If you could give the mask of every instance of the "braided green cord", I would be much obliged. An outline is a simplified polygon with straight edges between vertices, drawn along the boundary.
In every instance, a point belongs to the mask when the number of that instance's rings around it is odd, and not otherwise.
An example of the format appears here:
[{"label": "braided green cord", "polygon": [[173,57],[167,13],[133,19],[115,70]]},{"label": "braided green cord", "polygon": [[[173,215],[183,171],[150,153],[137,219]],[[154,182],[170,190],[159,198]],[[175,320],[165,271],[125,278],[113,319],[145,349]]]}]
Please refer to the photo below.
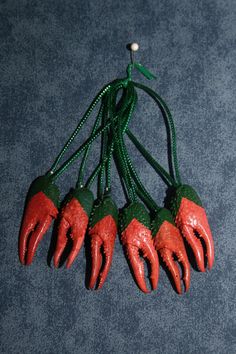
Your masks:
[{"label": "braided green cord", "polygon": [[145,198],[145,203],[148,207],[150,209],[154,211],[156,211],[160,208],[158,206],[146,189],[143,185],[137,173],[129,156],[125,145],[123,140],[124,149],[126,156],[126,157],[132,178],[134,181],[136,185],[136,190],[139,195],[141,194],[141,198],[144,200]]},{"label": "braided green cord", "polygon": [[102,163],[99,163],[94,170],[90,176],[87,180],[86,184],[85,185],[88,189],[90,188],[94,181],[100,171],[102,167]]},{"label": "braided green cord", "polygon": [[[106,178],[105,187],[105,193],[109,193],[111,189],[111,161],[114,149],[114,140],[113,142],[112,137],[114,130],[112,128],[109,137],[110,142],[110,146],[107,146],[108,153],[107,154],[107,158],[104,166],[105,168],[105,174]],[[117,111],[116,109],[117,115],[119,115],[119,120],[121,120],[122,116],[125,112],[132,102],[132,96],[129,92],[130,88],[126,90],[123,90],[123,94],[120,101],[118,105],[113,105],[119,110]],[[112,94],[111,95],[111,101],[116,102],[116,98],[117,96],[118,90],[114,90]],[[128,86],[129,80],[125,79],[123,83],[123,88],[127,87]],[[111,118],[112,120],[113,111],[111,107],[109,107],[109,112],[111,116],[110,120]]]},{"label": "braided green cord", "polygon": [[181,180],[179,172],[178,161],[177,157],[176,136],[175,128],[174,123],[172,116],[168,107],[164,101],[156,92],[149,88],[144,85],[138,83],[134,83],[135,86],[143,90],[144,91],[157,103],[161,110],[163,112],[167,122],[170,135],[171,160],[174,166],[173,170],[175,174],[175,180],[177,184],[181,184]]},{"label": "braided green cord", "polygon": [[[88,156],[89,152],[91,148],[91,145],[88,145],[87,149],[85,151],[80,167],[78,180],[76,184],[76,187],[83,186],[84,172],[85,166]],[[102,103],[100,107],[100,109],[98,115],[96,119],[92,130],[91,135],[93,135],[97,129],[104,111],[104,103]]]},{"label": "braided green cord", "polygon": [[[111,161],[114,148],[114,141],[112,141],[112,131],[110,134],[110,143],[111,147],[107,162],[106,163],[106,171],[105,173],[106,177],[106,181],[105,188],[106,192],[109,192],[111,188]],[[119,109],[118,107],[118,114],[121,116],[126,111],[132,100],[132,95],[131,97],[128,93],[127,95],[127,90],[123,90],[123,94],[121,99],[119,103],[121,108]],[[128,73],[128,78],[124,79],[123,82],[123,88],[126,87],[127,87],[129,81],[130,81],[129,75]]]},{"label": "braided green cord", "polygon": [[[109,139],[112,133],[108,134],[108,131],[103,134],[102,141],[102,150],[101,157],[102,161],[106,157],[103,167],[100,172],[98,183],[98,193],[100,197],[104,194],[103,187],[103,179],[105,175],[105,189],[106,193],[110,191],[111,179],[111,159],[114,146],[114,142],[111,142],[111,146],[109,148]],[[108,119],[112,120],[113,112],[110,106],[109,108],[109,95],[111,101],[112,98],[116,99],[118,91],[122,88],[127,86],[127,79],[123,79],[114,83],[107,97],[108,106],[104,115],[103,120],[104,125]],[[129,95],[125,95],[124,99],[120,109],[116,113],[116,115],[121,115],[125,110],[130,101]],[[109,119],[109,114],[111,116]]]},{"label": "braided green cord", "polygon": [[[119,139],[117,129],[117,124],[115,127],[115,123],[113,118],[111,128],[114,138],[114,156],[116,160],[118,170],[121,178],[122,178],[127,192],[128,200],[132,202],[132,201],[136,200],[136,196],[134,188],[131,188],[134,186],[131,186],[130,181],[128,178],[127,173],[126,167],[124,163],[124,161],[120,153],[119,144]],[[130,86],[128,82],[127,86],[126,91],[127,96],[132,98],[132,95],[129,94]],[[110,111],[112,114],[111,101],[110,103]],[[121,120],[122,116],[122,115],[118,116]],[[114,101],[114,96],[113,98],[113,103]],[[122,114],[124,113],[123,111]]]},{"label": "braided green cord", "polygon": [[[90,135],[90,137],[81,145],[79,149],[74,152],[68,160],[66,160],[60,168],[52,174],[52,171],[48,172],[48,175],[53,175],[52,177],[52,181],[55,181],[60,175],[64,173],[67,168],[79,157],[81,153],[85,151],[90,144],[92,144],[95,139],[104,131],[110,127],[111,123],[112,122],[109,122],[103,127],[98,128],[94,134],[95,135]],[[111,85],[118,85],[116,86],[117,88],[120,84],[120,87],[124,85],[124,82],[127,81],[123,79],[120,79],[116,80],[107,86],[107,91],[110,90]],[[119,117],[117,116],[113,118],[116,120]]]},{"label": "braided green cord", "polygon": [[131,175],[136,185],[136,190],[139,195],[141,195],[141,197],[144,202],[145,199],[145,204],[147,205],[149,209],[154,210],[158,210],[158,207],[155,202],[150,195],[146,190],[143,185],[139,178],[137,173],[130,159],[126,146],[124,142],[123,135],[126,130],[130,120],[135,108],[137,101],[137,94],[135,90],[134,91],[134,101],[133,101],[129,111],[128,116],[122,129],[122,134],[121,143],[128,166]]},{"label": "braided green cord", "polygon": [[96,167],[90,176],[87,180],[86,185],[87,188],[90,188],[93,183],[95,179],[98,175],[103,166],[104,163],[106,163],[110,155],[111,153],[112,155],[112,146],[109,151],[108,157],[106,156],[103,162],[102,160]]},{"label": "braided green cord", "polygon": [[[111,123],[112,122],[108,122],[104,127],[100,127],[100,128],[96,130],[95,134],[90,136],[72,155],[69,159],[65,161],[63,165],[53,174],[51,178],[53,182],[62,174],[66,171],[71,164],[79,157],[81,153],[85,151],[89,145],[91,145],[96,138],[104,131],[110,127]],[[113,118],[116,119],[117,119],[117,117]]]},{"label": "braided green cord", "polygon": [[[122,125],[121,127],[122,120],[118,121],[117,126],[118,131],[115,135],[117,146],[117,156],[120,161],[123,174],[123,179],[124,177],[126,178],[126,182],[129,188],[129,195],[132,202],[136,201],[136,192],[135,188],[130,172],[126,158],[125,153],[123,149],[122,142]],[[130,82],[127,87],[127,91],[131,90],[130,96],[132,97],[131,108],[134,100],[137,100],[137,97],[135,97],[134,86]],[[130,119],[131,117],[130,110],[129,108],[127,116],[123,116],[126,118],[123,118],[124,122],[125,122],[125,126],[128,125]]]},{"label": "braided green cord", "polygon": [[130,139],[144,157],[149,163],[152,167],[165,181],[168,186],[177,186],[177,184],[175,181],[167,172],[151,155],[143,146],[138,140],[132,133],[128,128],[126,132]]},{"label": "braided green cord", "polygon": [[154,214],[155,213],[159,210],[158,207],[155,206],[149,198],[147,198],[146,194],[146,190],[138,187],[136,182],[136,192],[139,197],[147,207],[150,211],[150,212]]},{"label": "braided green cord", "polygon": [[[98,182],[98,197],[100,197],[101,198],[103,194],[103,178],[105,170],[105,165],[104,160],[106,156],[107,148],[108,130],[104,132],[103,132],[102,136],[101,149],[101,156],[100,158],[102,163],[102,167],[99,173]],[[108,110],[106,105],[106,109],[105,109],[102,121],[102,125],[105,125],[108,119]],[[111,91],[108,95],[107,100],[109,100],[109,94],[111,94]]]},{"label": "braided green cord", "polygon": [[49,174],[53,174],[55,171],[58,165],[68,148],[75,138],[80,131],[84,124],[87,120],[90,115],[97,104],[105,94],[110,88],[110,84],[108,84],[105,88],[100,91],[92,102],[76,128],[69,139],[66,143],[56,159],[49,171]]},{"label": "braided green cord", "polygon": [[111,189],[111,162],[114,149],[114,142],[112,142],[110,147],[110,151],[108,155],[108,158],[106,162],[106,182],[105,189],[107,193],[109,193]]}]

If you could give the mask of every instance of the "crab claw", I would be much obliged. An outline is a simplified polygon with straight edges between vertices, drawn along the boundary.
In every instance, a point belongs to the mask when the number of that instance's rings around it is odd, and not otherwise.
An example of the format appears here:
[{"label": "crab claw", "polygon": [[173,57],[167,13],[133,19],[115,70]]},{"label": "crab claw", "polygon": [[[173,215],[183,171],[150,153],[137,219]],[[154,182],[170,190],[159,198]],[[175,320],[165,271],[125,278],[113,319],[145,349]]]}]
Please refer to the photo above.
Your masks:
[{"label": "crab claw", "polygon": [[[157,231],[155,231],[154,242],[154,247],[159,253],[162,259],[166,265],[170,272],[174,282],[177,291],[180,295],[182,293],[181,284],[181,277],[179,268],[174,259],[174,256],[176,256],[178,261],[183,267],[183,280],[185,288],[185,291],[188,291],[190,284],[190,266],[186,252],[183,240],[180,233],[178,229],[174,224],[173,220],[169,211],[163,208],[160,212],[169,216],[166,218],[162,218]],[[157,217],[160,221],[160,213]]]},{"label": "crab claw", "polygon": [[[117,229],[118,210],[111,198],[108,196],[101,201],[97,204],[95,204],[92,214],[90,222],[89,233],[88,233],[91,240],[91,259],[92,257],[91,275],[89,284],[89,288],[93,289],[96,285],[98,283],[97,289],[101,289],[106,279],[111,266]],[[103,263],[103,255],[104,257],[104,266]]]},{"label": "crab claw", "polygon": [[[89,236],[91,239],[91,247],[92,265],[91,276],[89,284],[89,288],[93,289],[99,277],[98,285],[97,289],[101,289],[107,277],[112,261],[114,247],[117,230],[116,222],[111,215],[106,215],[103,219],[96,223],[94,227],[89,230]],[[102,261],[103,259],[101,251],[102,247],[105,259],[105,263],[102,268]]]},{"label": "crab claw", "polygon": [[60,221],[58,231],[58,235],[55,253],[54,256],[54,266],[57,267],[59,266],[60,259],[63,252],[65,250],[68,239],[67,236],[69,231],[72,241],[73,245],[67,260],[66,265],[67,270],[71,266],[78,254],[82,246],[85,236],[89,220],[89,216],[92,208],[93,201],[93,197],[92,192],[85,188],[80,188],[82,189],[77,189],[72,192],[72,197],[65,205],[61,212],[60,217]]},{"label": "crab claw", "polygon": [[72,264],[79,252],[83,243],[89,219],[86,213],[78,201],[74,198],[64,207],[61,213],[61,218],[58,231],[58,236],[56,248],[54,256],[54,266],[58,267],[61,256],[66,246],[67,242],[67,234],[70,229],[70,235],[73,242],[73,246],[69,256],[66,264],[66,268],[69,268]]},{"label": "crab claw", "polygon": [[56,186],[50,183],[45,176],[40,177],[34,181],[29,191],[28,196],[28,200],[23,218],[22,223],[21,229],[19,237],[19,258],[21,263],[25,265],[30,265],[32,262],[38,246],[44,235],[48,230],[53,219],[57,217],[58,211],[57,207],[55,206],[59,204],[59,192]]},{"label": "crab claw", "polygon": [[[159,262],[158,257],[153,244],[151,232],[149,228],[143,224],[149,224],[149,217],[147,212],[141,203],[135,203],[126,209],[125,214],[126,212],[124,223],[125,227],[122,227],[123,229],[121,236],[121,241],[126,250],[129,261],[134,274],[135,279],[140,289],[145,293],[149,293],[145,280],[144,264],[142,259],[140,257],[140,250],[142,253],[143,257],[147,259],[150,264],[151,268],[151,273],[150,277],[151,285],[153,290],[157,288],[159,275]],[[140,222],[145,219],[144,223]]]},{"label": "crab claw", "polygon": [[189,186],[183,185],[178,188],[176,192],[175,207],[175,223],[190,246],[193,252],[198,267],[201,272],[205,272],[204,251],[203,247],[202,242],[203,240],[206,251],[206,255],[208,262],[208,268],[211,269],[213,265],[214,261],[214,244],[212,235],[210,227],[207,218],[206,213],[196,192]]}]

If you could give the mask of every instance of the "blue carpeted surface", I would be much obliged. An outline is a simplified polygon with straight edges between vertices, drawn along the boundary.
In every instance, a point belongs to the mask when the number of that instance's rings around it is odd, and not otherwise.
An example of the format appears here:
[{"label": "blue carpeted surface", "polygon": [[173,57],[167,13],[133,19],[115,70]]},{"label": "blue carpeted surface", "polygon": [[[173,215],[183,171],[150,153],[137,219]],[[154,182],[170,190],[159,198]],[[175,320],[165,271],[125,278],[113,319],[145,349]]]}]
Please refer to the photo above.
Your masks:
[{"label": "blue carpeted surface", "polygon": [[[1,274],[1,338],[0,353],[121,353],[180,354],[198,353],[236,354],[236,275],[236,234],[236,183],[235,179],[236,157],[236,1],[152,0],[108,1],[56,0],[27,1],[21,0],[0,0],[0,49],[1,181],[1,233],[0,242]],[[157,80],[149,83],[136,72],[134,78],[151,86],[167,101],[175,119],[178,138],[178,152],[183,180],[195,187],[201,196],[207,210],[215,241],[216,255],[214,269],[205,275],[192,270],[191,287],[189,293],[181,297],[174,292],[165,272],[161,269],[158,291],[145,296],[135,285],[118,239],[116,243],[112,268],[102,291],[92,292],[85,288],[86,257],[84,248],[72,268],[68,271],[63,267],[56,271],[46,263],[51,237],[51,229],[41,243],[32,267],[20,266],[17,253],[18,235],[27,188],[33,179],[46,171],[96,93],[105,83],[124,75],[129,56],[125,45],[134,40],[138,41],[141,48],[136,58],[158,76]],[[156,108],[145,95],[141,95],[131,127],[149,149],[167,167],[166,134],[163,122]],[[133,157],[143,180],[157,201],[161,204],[165,195],[165,185],[133,150]],[[78,163],[58,182],[63,195],[76,182]],[[121,207],[124,200],[116,173],[113,168],[113,196]],[[84,129],[73,149],[83,141],[88,131]],[[92,168],[92,158],[88,167]],[[99,146],[97,141],[94,152]]]}]

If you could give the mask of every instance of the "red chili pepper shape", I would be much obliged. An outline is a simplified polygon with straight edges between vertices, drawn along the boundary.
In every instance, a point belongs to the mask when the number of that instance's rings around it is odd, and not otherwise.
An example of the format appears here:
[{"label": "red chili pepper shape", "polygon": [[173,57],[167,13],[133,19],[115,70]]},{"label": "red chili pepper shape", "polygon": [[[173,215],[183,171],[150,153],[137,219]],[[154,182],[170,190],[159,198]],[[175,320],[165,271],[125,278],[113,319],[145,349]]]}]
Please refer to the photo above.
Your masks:
[{"label": "red chili pepper shape", "polygon": [[50,183],[47,177],[43,176],[44,177],[40,177],[34,181],[29,191],[28,197],[28,201],[25,212],[23,218],[22,225],[19,238],[19,258],[21,263],[27,265],[31,264],[37,248],[39,243],[50,226],[53,219],[57,217],[58,211],[56,206],[59,202],[59,192],[56,186]]},{"label": "red chili pepper shape", "polygon": [[[91,256],[92,260],[91,275],[89,284],[89,288],[93,289],[98,281],[98,285],[97,289],[101,289],[106,279],[111,266],[114,248],[115,240],[117,232],[117,224],[118,212],[117,208],[114,203],[109,197],[105,197],[102,202],[94,207],[93,214],[91,218],[89,232],[89,236],[91,240]],[[103,260],[102,248],[104,253],[105,261],[104,267],[102,266]]]},{"label": "red chili pepper shape", "polygon": [[181,284],[181,277],[179,268],[174,259],[174,256],[176,256],[179,263],[181,263],[183,267],[183,278],[185,289],[185,291],[188,291],[190,284],[190,266],[184,244],[183,240],[180,233],[178,229],[174,224],[174,222],[170,212],[167,209],[163,208],[158,213],[153,223],[155,228],[154,233],[154,244],[155,248],[159,253],[162,259],[166,265],[170,272],[174,282],[177,291],[180,295],[182,293]]},{"label": "red chili pepper shape", "polygon": [[85,236],[89,220],[89,216],[92,208],[93,202],[93,197],[92,192],[85,188],[80,188],[82,189],[76,190],[72,193],[72,198],[66,204],[62,210],[60,214],[60,221],[58,231],[58,236],[56,248],[54,256],[54,266],[58,268],[60,260],[62,254],[65,249],[68,240],[67,235],[70,231],[70,236],[72,240],[73,244],[72,249],[68,257],[66,264],[67,270],[71,266],[78,254],[82,246]]},{"label": "red chili pepper shape", "polygon": [[[175,197],[172,204],[175,217],[175,222],[178,227],[190,246],[196,259],[197,265],[200,271],[205,272],[204,255],[203,247],[201,241],[202,239],[205,243],[206,249],[206,254],[208,262],[208,268],[211,269],[213,265],[214,261],[214,245],[212,235],[205,211],[197,194],[190,186],[183,185],[177,188]],[[201,240],[197,237],[199,236]]]},{"label": "red chili pepper shape", "polygon": [[153,290],[157,288],[159,275],[159,262],[157,254],[154,247],[151,232],[148,226],[150,225],[150,219],[148,214],[146,210],[142,204],[138,203],[133,203],[123,212],[121,229],[123,230],[121,236],[121,241],[126,250],[128,258],[134,274],[135,279],[140,289],[145,293],[150,293],[146,285],[145,278],[144,265],[143,261],[140,257],[139,252],[142,251],[143,257],[147,259],[151,266],[151,272],[150,279]]}]

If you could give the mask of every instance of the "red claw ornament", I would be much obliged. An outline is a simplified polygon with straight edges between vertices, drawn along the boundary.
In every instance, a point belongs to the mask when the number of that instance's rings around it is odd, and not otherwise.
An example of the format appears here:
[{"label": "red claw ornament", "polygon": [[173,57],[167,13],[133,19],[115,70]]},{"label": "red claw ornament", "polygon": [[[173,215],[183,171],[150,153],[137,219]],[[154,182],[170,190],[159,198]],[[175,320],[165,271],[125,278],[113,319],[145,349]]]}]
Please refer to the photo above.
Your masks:
[{"label": "red claw ornament", "polygon": [[197,194],[193,188],[187,185],[180,185],[176,190],[174,195],[171,200],[170,205],[173,216],[174,215],[176,224],[192,249],[198,267],[201,272],[205,272],[205,266],[204,253],[203,246],[201,241],[203,241],[205,245],[206,253],[208,264],[208,268],[211,269],[213,265],[214,261],[214,245],[211,230],[207,218],[206,213],[203,207],[200,199]]},{"label": "red claw ornament", "polygon": [[170,272],[174,282],[177,291],[180,295],[182,293],[181,284],[181,277],[179,268],[174,259],[174,255],[177,258],[178,262],[182,264],[183,268],[183,279],[185,287],[185,291],[188,291],[190,284],[190,266],[186,252],[183,240],[179,231],[177,227],[175,226],[173,218],[169,210],[162,208],[157,214],[152,224],[152,231],[154,239],[154,244],[155,248],[159,253],[162,259]]},{"label": "red claw ornament", "polygon": [[52,220],[56,218],[58,213],[59,199],[59,191],[56,185],[55,185],[50,181],[50,177],[42,176],[36,179],[32,184],[29,190],[27,198],[27,203],[23,218],[19,239],[19,258],[21,263],[27,265],[31,265],[39,243],[50,226]]},{"label": "red claw ornament", "polygon": [[[105,197],[99,204],[95,205],[92,214],[90,222],[89,232],[89,236],[91,240],[91,256],[92,260],[91,275],[89,284],[89,288],[93,289],[98,281],[97,289],[101,289],[107,277],[109,270],[111,266],[117,229],[118,210],[116,206],[110,197]],[[102,266],[103,260],[101,249],[103,249],[105,260],[104,266]]]},{"label": "red claw ornament", "polygon": [[73,244],[72,249],[67,260],[66,267],[67,269],[71,266],[78,254],[82,246],[86,232],[93,203],[94,198],[92,192],[86,188],[80,188],[73,191],[67,202],[63,208],[60,214],[60,221],[58,231],[58,235],[56,248],[54,256],[54,266],[58,267],[60,260],[60,258],[66,246],[68,240],[67,235],[69,230]]},{"label": "red claw ornament", "polygon": [[149,292],[146,285],[145,279],[144,264],[140,256],[139,252],[141,251],[144,257],[150,262],[151,268],[151,272],[150,279],[153,290],[157,288],[159,275],[159,262],[157,254],[154,248],[150,227],[150,218],[148,213],[144,206],[140,203],[134,202],[128,207],[123,210],[121,217],[121,241],[126,250],[128,258],[134,274],[135,279],[140,289],[145,293]]}]

